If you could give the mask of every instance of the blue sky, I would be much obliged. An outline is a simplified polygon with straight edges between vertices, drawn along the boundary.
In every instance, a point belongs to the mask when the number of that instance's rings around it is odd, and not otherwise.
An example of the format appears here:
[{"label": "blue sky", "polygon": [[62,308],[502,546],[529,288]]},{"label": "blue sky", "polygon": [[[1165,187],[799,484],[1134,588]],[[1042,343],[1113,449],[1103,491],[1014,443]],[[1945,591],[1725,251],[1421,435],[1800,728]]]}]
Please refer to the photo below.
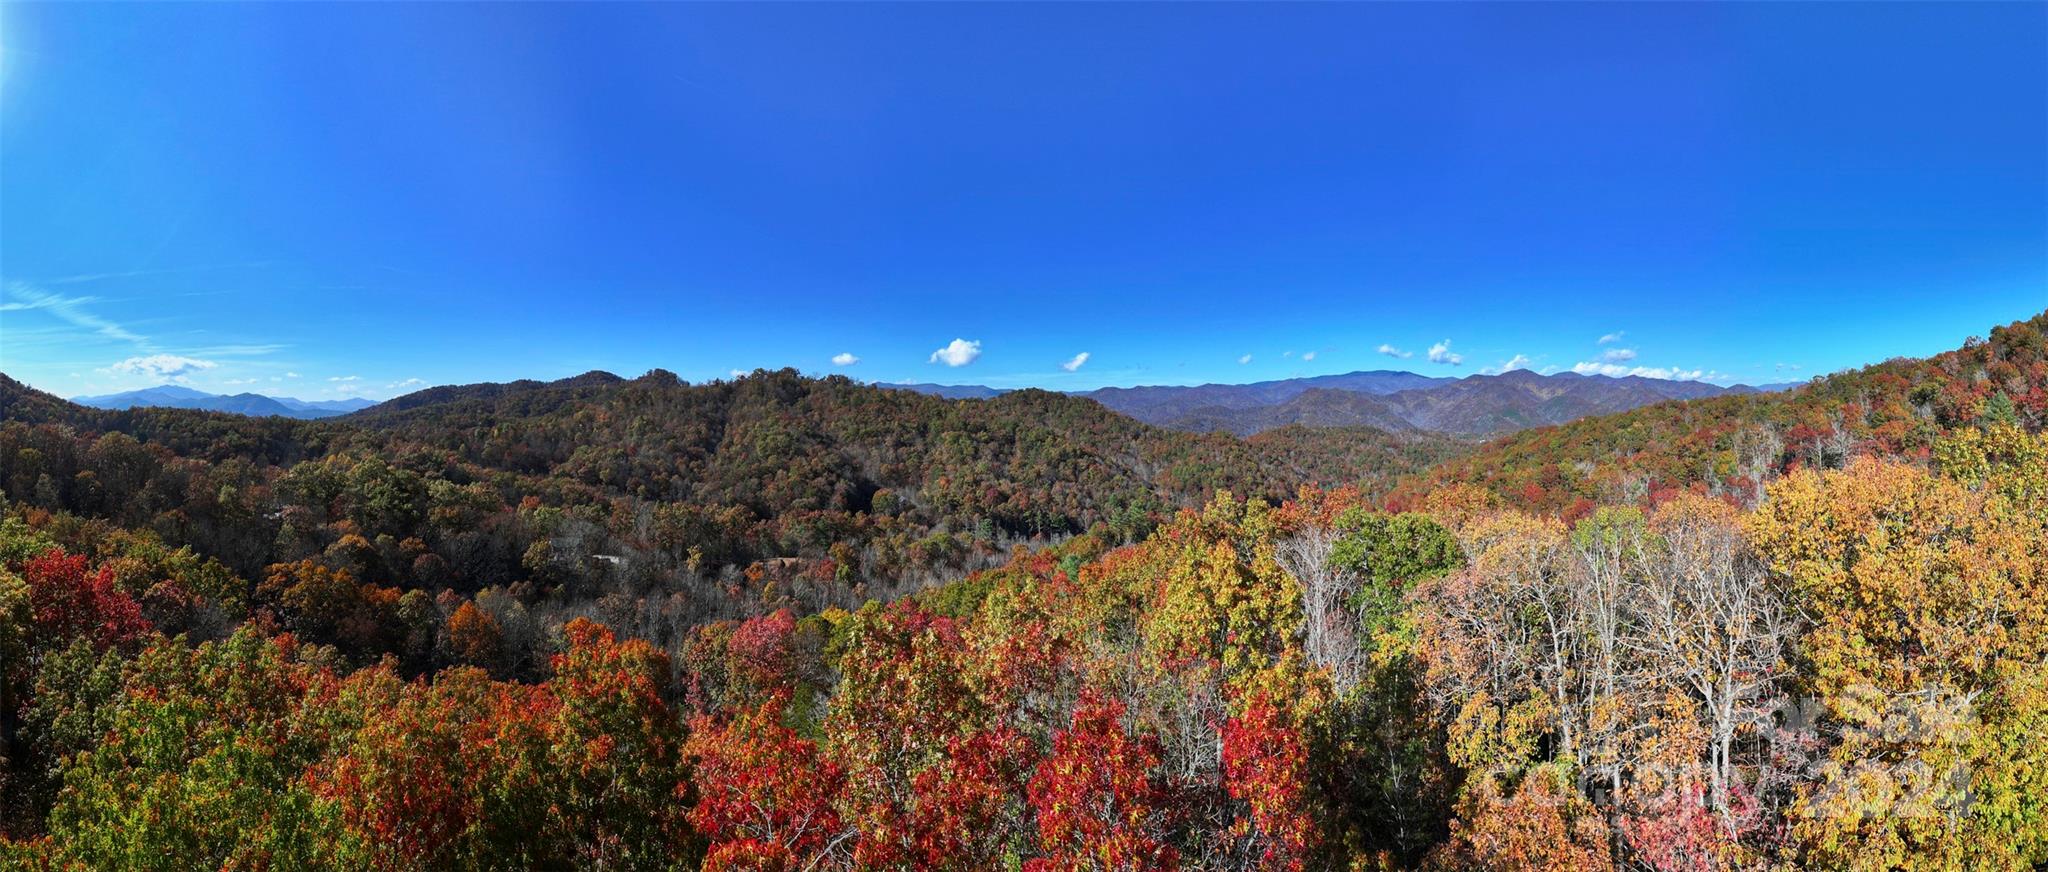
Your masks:
[{"label": "blue sky", "polygon": [[1791,380],[1896,356],[1929,354],[2048,307],[2048,12],[2043,4],[1388,4],[1343,5],[900,5],[8,4],[0,18],[0,370],[65,396],[137,388],[175,377],[203,390],[385,397],[418,385],[668,368],[694,381],[780,365],[875,380],[1056,387],[1242,381],[1382,367],[1457,376],[1524,360],[1529,368],[1633,367],[1752,382]]}]

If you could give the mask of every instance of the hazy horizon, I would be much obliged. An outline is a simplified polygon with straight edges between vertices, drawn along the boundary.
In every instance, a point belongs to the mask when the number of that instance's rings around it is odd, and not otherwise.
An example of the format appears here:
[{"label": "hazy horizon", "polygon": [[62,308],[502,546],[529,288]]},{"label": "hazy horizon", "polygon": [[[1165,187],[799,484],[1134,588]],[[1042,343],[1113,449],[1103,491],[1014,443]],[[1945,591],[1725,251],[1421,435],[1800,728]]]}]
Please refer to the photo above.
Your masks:
[{"label": "hazy horizon", "polygon": [[[1336,376],[1378,373],[1427,375],[1414,370],[1394,368],[1375,368],[1348,371],[1292,375],[1280,378],[1238,382],[1156,383],[1105,386],[1086,389],[1046,388],[1060,392],[1085,394],[1108,389],[1175,388],[1218,386],[1239,386],[1263,383],[1297,381]],[[155,384],[102,394],[76,394],[65,397],[70,400],[97,399],[171,388],[181,388],[218,396],[229,396],[246,393],[275,398],[300,399],[283,390],[267,389],[262,386],[239,386],[239,390],[203,391],[183,382],[168,380]],[[847,376],[857,383],[878,387],[905,387],[932,386],[948,388],[988,388],[1001,391],[1020,390],[1030,388],[1004,388],[974,382],[930,380],[914,381],[893,381],[871,380]],[[1589,378],[1619,379],[1649,377],[1631,374],[1548,372],[1519,369],[1509,371],[1535,372],[1539,375],[1577,375]],[[1812,376],[1754,383],[1738,382],[1752,387],[1797,384],[1829,373],[1816,373]],[[563,377],[564,379],[601,371],[627,380],[643,376],[663,368],[637,373],[622,373],[600,368]],[[1426,377],[1452,380],[1503,375],[1507,372],[1473,372],[1460,375]],[[744,377],[753,373],[734,372],[722,377],[699,380],[683,379],[685,383],[700,384]],[[348,396],[319,399],[308,402],[324,403],[360,400],[377,402],[367,397]],[[834,372],[807,372],[799,370],[800,374],[813,378],[847,374]],[[410,387],[408,391],[456,385],[427,383]],[[1712,384],[1699,379],[1668,379]],[[525,379],[535,381],[548,381],[554,379]]]},{"label": "hazy horizon", "polygon": [[1110,385],[1238,383],[1393,367],[1441,376],[1520,368],[1771,383],[1947,348],[2048,302],[2047,108],[2042,5],[1374,5],[1262,7],[915,5],[148,5],[33,4],[6,9],[1,124],[0,369],[59,395],[108,394],[172,380],[211,392],[387,398],[418,386],[667,369],[695,382],[781,366],[871,380],[1084,390]]}]

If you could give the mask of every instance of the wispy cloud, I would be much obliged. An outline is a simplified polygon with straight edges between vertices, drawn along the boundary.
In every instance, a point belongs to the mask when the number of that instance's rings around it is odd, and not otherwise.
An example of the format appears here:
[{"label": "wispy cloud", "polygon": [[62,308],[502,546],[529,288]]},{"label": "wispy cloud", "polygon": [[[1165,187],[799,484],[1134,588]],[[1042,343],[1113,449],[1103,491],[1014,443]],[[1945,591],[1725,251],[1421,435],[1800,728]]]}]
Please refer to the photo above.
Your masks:
[{"label": "wispy cloud", "polygon": [[[0,294],[0,312],[34,313],[47,320],[41,325],[9,325],[7,342],[17,353],[33,346],[73,351],[106,342],[130,345],[135,355],[96,370],[103,375],[147,379],[157,382],[183,382],[198,373],[223,368],[222,361],[266,355],[285,349],[286,345],[271,343],[227,343],[201,347],[168,347],[133,328],[134,321],[119,321],[99,313],[124,301],[98,296],[52,291],[35,281],[9,280]],[[162,271],[134,271],[126,273],[104,273],[67,276],[47,280],[47,284],[68,285],[133,276],[152,275]],[[221,384],[242,385],[255,383],[257,377],[243,372]],[[232,374],[221,370],[215,378]]]},{"label": "wispy cloud", "polygon": [[16,282],[9,285],[9,300],[0,303],[0,311],[24,311],[51,308],[61,304],[77,305],[94,302],[97,298],[91,297],[73,297],[67,298],[45,292],[41,292],[29,286]]},{"label": "wispy cloud", "polygon": [[14,281],[7,284],[7,300],[0,303],[0,311],[17,311],[38,310],[43,311],[75,327],[89,331],[105,339],[134,343],[146,350],[153,350],[147,338],[131,331],[119,324],[88,311],[85,307],[97,299],[89,296],[67,296],[47,291],[24,282]]},{"label": "wispy cloud", "polygon": [[1237,362],[1241,365],[1248,364],[1253,361],[1253,355],[1249,354],[1244,354],[1238,358]]},{"label": "wispy cloud", "polygon": [[854,365],[859,363],[861,358],[849,352],[843,352],[833,356],[830,361],[836,366],[845,367]]},{"label": "wispy cloud", "polygon": [[1317,352],[1313,351],[1302,353],[1301,359],[1304,361],[1312,361],[1317,357]]},{"label": "wispy cloud", "polygon": [[56,285],[87,283],[113,279],[169,275],[174,274],[260,267],[269,266],[269,260],[240,263],[206,265],[176,268],[146,269],[80,274],[38,280],[43,284]]},{"label": "wispy cloud", "polygon": [[385,387],[389,390],[398,390],[422,385],[426,384],[425,380],[415,377],[404,379],[400,381],[392,383]]},{"label": "wispy cloud", "polygon": [[1605,345],[1620,341],[1625,336],[1625,331],[1616,331],[1601,336],[1597,341],[1597,344]]},{"label": "wispy cloud", "polygon": [[330,382],[343,383],[360,381],[361,377],[357,375],[349,375],[345,376],[331,376],[326,380]]},{"label": "wispy cloud", "polygon": [[1413,352],[1403,350],[1391,345],[1382,343],[1377,349],[1378,353],[1391,357],[1402,359],[1413,358]]},{"label": "wispy cloud", "polygon": [[1462,355],[1451,351],[1451,341],[1446,339],[1431,346],[1428,350],[1427,358],[1430,362],[1454,366],[1462,365],[1464,359]]},{"label": "wispy cloud", "polygon": [[946,346],[931,353],[928,363],[943,363],[950,367],[961,367],[973,363],[982,353],[981,343],[978,339],[973,341],[957,338]]},{"label": "wispy cloud", "polygon": [[1617,348],[1607,350],[1601,354],[1601,359],[1606,362],[1619,363],[1633,360],[1637,357],[1637,353],[1634,349],[1624,348]]},{"label": "wispy cloud", "polygon": [[1079,353],[1071,359],[1065,362],[1060,365],[1063,370],[1067,372],[1074,372],[1078,370],[1088,361],[1090,354],[1084,351]]},{"label": "wispy cloud", "polygon": [[261,356],[275,353],[290,347],[282,344],[228,344],[195,349],[191,353],[197,355],[211,357],[230,357]]}]

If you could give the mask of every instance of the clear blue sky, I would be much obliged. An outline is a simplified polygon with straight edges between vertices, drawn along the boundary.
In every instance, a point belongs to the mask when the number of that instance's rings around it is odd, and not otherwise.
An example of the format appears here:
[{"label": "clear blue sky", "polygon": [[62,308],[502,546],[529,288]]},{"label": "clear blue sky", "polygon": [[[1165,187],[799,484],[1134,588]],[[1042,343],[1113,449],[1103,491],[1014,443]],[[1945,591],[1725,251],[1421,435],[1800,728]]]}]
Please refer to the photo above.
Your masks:
[{"label": "clear blue sky", "polygon": [[[201,389],[385,397],[414,385],[668,368],[693,381],[780,365],[863,378],[1060,387],[1245,380],[1378,368],[1465,375],[1521,357],[1534,369],[1608,363],[1755,382],[1789,380],[1895,356],[1934,353],[2048,304],[2048,4],[1423,4],[1343,5],[889,5],[7,4],[0,17],[0,370],[66,396],[142,387],[174,375]],[[933,358],[957,338],[981,343],[962,367]]]}]

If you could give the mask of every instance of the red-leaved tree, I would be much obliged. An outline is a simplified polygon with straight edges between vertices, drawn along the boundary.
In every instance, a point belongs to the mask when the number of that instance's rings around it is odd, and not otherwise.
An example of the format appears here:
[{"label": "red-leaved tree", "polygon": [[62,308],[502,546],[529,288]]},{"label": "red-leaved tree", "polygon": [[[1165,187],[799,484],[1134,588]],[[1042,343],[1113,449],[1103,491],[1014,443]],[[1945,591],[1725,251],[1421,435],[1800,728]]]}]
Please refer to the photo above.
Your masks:
[{"label": "red-leaved tree", "polygon": [[1178,853],[1161,838],[1164,825],[1163,792],[1152,776],[1161,759],[1157,740],[1129,735],[1122,724],[1126,706],[1092,691],[1084,692],[1068,728],[1054,738],[1052,754],[1040,764],[1027,789],[1037,819],[1041,855],[1025,866],[1032,872],[1063,872],[1087,869],[1138,870],[1171,869],[1177,865]]},{"label": "red-leaved tree", "polygon": [[1300,731],[1287,722],[1281,710],[1263,696],[1253,700],[1242,714],[1224,722],[1221,733],[1225,786],[1231,798],[1246,805],[1249,813],[1233,822],[1232,833],[1259,868],[1297,872],[1303,868],[1314,837],[1315,818],[1309,805],[1306,765],[1307,749]]},{"label": "red-leaved tree", "polygon": [[822,858],[839,850],[851,836],[833,806],[846,780],[842,768],[821,756],[816,745],[781,723],[788,697],[779,694],[758,706],[742,709],[723,722],[709,715],[694,718],[685,748],[692,762],[697,800],[689,815],[690,823],[711,843],[703,866],[704,870],[792,870],[818,867]]},{"label": "red-leaved tree", "polygon": [[29,587],[31,616],[35,635],[49,651],[62,647],[75,638],[86,638],[99,648],[131,644],[150,631],[150,624],[142,615],[138,601],[115,587],[111,568],[89,571],[86,556],[67,554],[60,549],[52,549],[24,563],[21,574]]}]

